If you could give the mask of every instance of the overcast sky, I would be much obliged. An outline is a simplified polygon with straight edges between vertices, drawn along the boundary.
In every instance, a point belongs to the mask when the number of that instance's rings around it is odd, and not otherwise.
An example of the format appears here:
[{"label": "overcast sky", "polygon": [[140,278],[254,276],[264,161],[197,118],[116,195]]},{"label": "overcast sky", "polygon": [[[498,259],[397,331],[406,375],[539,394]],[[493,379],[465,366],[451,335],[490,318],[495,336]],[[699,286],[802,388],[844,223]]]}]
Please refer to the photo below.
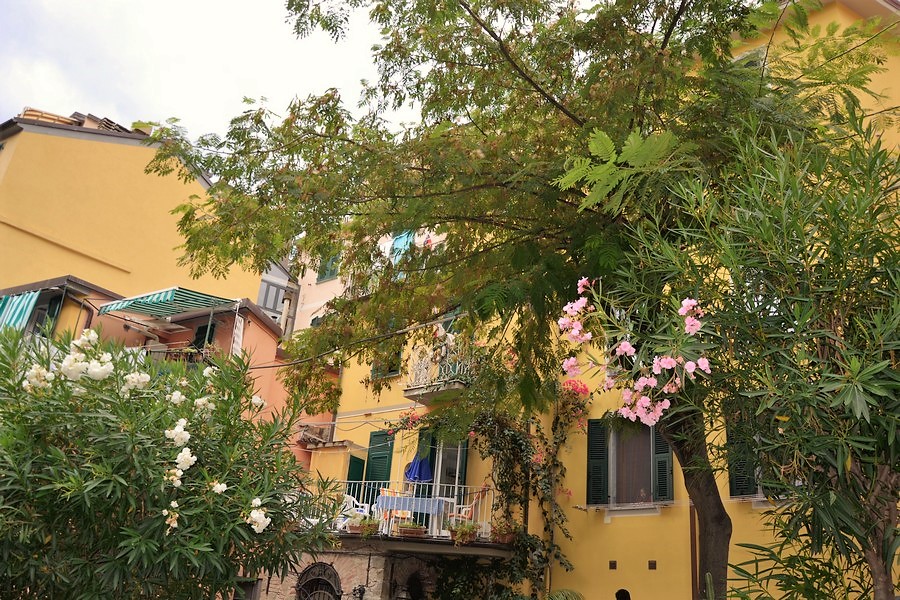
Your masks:
[{"label": "overcast sky", "polygon": [[354,107],[360,94],[359,80],[376,78],[369,50],[378,37],[363,15],[354,20],[349,37],[335,44],[323,33],[299,41],[291,32],[283,0],[49,0],[0,0],[0,123],[18,114],[27,106],[67,116],[74,112],[89,113],[129,126],[135,121],[162,121],[170,117],[179,117],[193,139],[205,132],[224,132],[230,119],[245,109],[241,99],[267,97],[267,107],[280,114],[293,98],[322,93],[329,87],[338,87],[345,102]]}]

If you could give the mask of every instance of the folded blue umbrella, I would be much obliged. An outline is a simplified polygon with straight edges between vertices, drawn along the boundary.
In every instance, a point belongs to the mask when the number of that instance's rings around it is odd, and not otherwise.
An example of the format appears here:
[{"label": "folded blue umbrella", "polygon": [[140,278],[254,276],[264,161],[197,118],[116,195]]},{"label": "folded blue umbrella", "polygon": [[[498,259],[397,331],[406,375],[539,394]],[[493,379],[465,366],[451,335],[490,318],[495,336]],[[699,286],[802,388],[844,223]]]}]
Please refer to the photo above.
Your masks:
[{"label": "folded blue umbrella", "polygon": [[407,481],[416,482],[431,482],[433,479],[433,471],[429,461],[428,456],[421,456],[417,454],[411,463],[407,467],[404,472],[405,477]]}]

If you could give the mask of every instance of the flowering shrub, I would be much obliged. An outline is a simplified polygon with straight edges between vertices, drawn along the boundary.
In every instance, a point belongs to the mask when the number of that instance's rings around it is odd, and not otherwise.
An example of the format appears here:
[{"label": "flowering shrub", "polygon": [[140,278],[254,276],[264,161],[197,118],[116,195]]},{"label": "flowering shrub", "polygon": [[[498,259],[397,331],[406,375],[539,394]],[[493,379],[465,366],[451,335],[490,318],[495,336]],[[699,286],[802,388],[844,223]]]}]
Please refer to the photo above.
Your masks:
[{"label": "flowering shrub", "polygon": [[[655,425],[672,403],[670,398],[682,391],[683,387],[702,373],[711,374],[709,359],[699,354],[699,347],[689,341],[701,331],[704,313],[696,299],[690,298],[683,299],[677,313],[683,320],[672,336],[675,343],[667,354],[654,354],[648,364],[649,354],[639,353],[633,334],[612,316],[598,314],[596,306],[601,305],[600,288],[585,277],[578,281],[578,294],[590,293],[594,304],[588,309],[590,300],[584,295],[564,307],[565,316],[560,318],[558,324],[563,337],[577,346],[595,339],[593,334],[585,330],[586,325],[615,325],[618,330],[618,343],[605,349],[602,382],[603,390],[621,389],[623,405],[617,411],[619,415],[633,422],[639,420],[647,426]],[[583,369],[576,356],[570,356],[563,361],[562,368],[569,376],[581,374]],[[605,332],[599,337],[609,345],[614,338],[610,333]],[[595,368],[593,361],[587,361],[588,371]]]},{"label": "flowering shrub", "polygon": [[326,491],[321,497],[297,493],[299,489],[314,489],[290,452],[290,441],[300,413],[289,407],[264,419],[258,417],[265,401],[254,395],[246,364],[235,357],[202,371],[171,363],[156,364],[124,349],[101,343],[97,332],[88,330],[75,340],[52,342],[39,338],[27,340],[15,331],[0,330],[0,577],[0,598],[70,597],[73,589],[88,597],[121,598],[142,596],[180,598],[229,597],[240,576],[286,571],[306,549],[328,546],[327,519],[315,527],[308,524],[337,510]]}]

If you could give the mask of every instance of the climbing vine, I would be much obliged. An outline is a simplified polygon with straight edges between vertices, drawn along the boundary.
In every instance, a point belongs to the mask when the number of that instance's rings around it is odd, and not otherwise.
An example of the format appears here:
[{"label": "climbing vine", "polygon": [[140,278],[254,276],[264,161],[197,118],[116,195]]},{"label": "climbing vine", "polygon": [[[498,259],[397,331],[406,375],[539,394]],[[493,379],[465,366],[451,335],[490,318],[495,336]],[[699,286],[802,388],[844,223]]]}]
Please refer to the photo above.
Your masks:
[{"label": "climbing vine", "polygon": [[[503,385],[513,374],[504,360],[498,368],[480,360],[476,376],[498,382],[495,386],[471,385],[459,399],[424,414],[409,410],[387,428],[394,434],[428,428],[439,440],[458,443],[466,438],[482,459],[492,463],[491,477],[496,491],[493,513],[502,520],[521,523],[513,544],[514,558],[486,568],[449,561],[437,566],[443,581],[440,589],[482,590],[482,597],[490,600],[524,598],[516,589],[525,581],[531,584],[530,598],[539,598],[544,590],[547,571],[555,561],[568,570],[572,565],[557,542],[559,533],[570,539],[566,516],[559,502],[559,495],[570,493],[562,484],[567,472],[561,456],[573,433],[585,431],[590,392],[583,382],[571,378],[555,388],[546,413],[525,412],[515,398],[496,394],[495,389],[515,390],[515,385]],[[542,520],[542,535],[528,534],[527,509],[532,499],[539,508]]]}]

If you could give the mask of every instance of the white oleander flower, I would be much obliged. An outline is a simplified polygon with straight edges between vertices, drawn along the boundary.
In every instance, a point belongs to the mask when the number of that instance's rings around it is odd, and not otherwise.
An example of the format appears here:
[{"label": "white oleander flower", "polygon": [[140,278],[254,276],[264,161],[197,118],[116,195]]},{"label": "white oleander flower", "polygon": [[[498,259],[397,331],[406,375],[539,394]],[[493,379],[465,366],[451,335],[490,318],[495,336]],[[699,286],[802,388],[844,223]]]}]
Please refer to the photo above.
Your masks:
[{"label": "white oleander flower", "polygon": [[72,381],[78,381],[88,368],[89,363],[84,360],[86,356],[76,351],[65,356],[60,365],[60,370],[66,378]]},{"label": "white oleander flower", "polygon": [[149,374],[140,372],[134,372],[124,375],[125,384],[122,388],[122,393],[126,393],[134,389],[144,389],[149,384],[150,380]]},{"label": "white oleander flower", "polygon": [[73,352],[77,349],[85,347],[90,347],[98,341],[99,337],[95,330],[85,329],[79,338],[71,342],[70,348]]},{"label": "white oleander flower", "polygon": [[186,419],[180,419],[173,429],[164,430],[165,437],[171,440],[177,446],[184,446],[189,440],[191,436],[189,432],[185,431],[184,427],[188,424]]},{"label": "white oleander flower", "polygon": [[227,489],[227,485],[224,483],[219,483],[218,481],[214,481],[209,484],[212,491],[217,494],[223,494]]},{"label": "white oleander flower", "polygon": [[52,382],[55,378],[55,374],[49,371],[38,364],[33,364],[25,375],[25,381],[23,381],[23,387],[26,391],[31,392],[35,389],[45,389],[50,387]]},{"label": "white oleander flower", "polygon": [[175,391],[165,397],[175,405],[180,405],[187,398],[179,391]]},{"label": "white oleander flower", "polygon": [[262,532],[271,522],[271,518],[267,517],[264,509],[253,509],[245,520],[246,523],[250,524],[252,529],[258,534]]},{"label": "white oleander flower", "polygon": [[86,375],[90,378],[98,381],[106,379],[113,372],[114,366],[111,362],[102,362],[95,360],[91,360],[88,364],[86,371]]},{"label": "white oleander flower", "polygon": [[254,395],[251,399],[251,404],[255,407],[260,409],[265,407],[266,403],[264,399],[257,395]]},{"label": "white oleander flower", "polygon": [[176,466],[183,471],[188,469],[197,462],[197,457],[192,455],[190,448],[184,447],[176,457]]},{"label": "white oleander flower", "polygon": [[177,501],[174,500],[170,502],[170,507],[174,509],[179,507],[179,505]]},{"label": "white oleander flower", "polygon": [[194,406],[197,411],[211,413],[215,408],[215,404],[208,399],[208,397],[202,397],[194,400]]},{"label": "white oleander flower", "polygon": [[211,377],[211,376],[217,372],[217,368],[212,366],[207,366],[203,371],[203,376],[207,378]]},{"label": "white oleander flower", "polygon": [[262,502],[260,498],[258,497],[257,497],[252,500],[251,505],[252,507],[256,508],[261,506]]}]

